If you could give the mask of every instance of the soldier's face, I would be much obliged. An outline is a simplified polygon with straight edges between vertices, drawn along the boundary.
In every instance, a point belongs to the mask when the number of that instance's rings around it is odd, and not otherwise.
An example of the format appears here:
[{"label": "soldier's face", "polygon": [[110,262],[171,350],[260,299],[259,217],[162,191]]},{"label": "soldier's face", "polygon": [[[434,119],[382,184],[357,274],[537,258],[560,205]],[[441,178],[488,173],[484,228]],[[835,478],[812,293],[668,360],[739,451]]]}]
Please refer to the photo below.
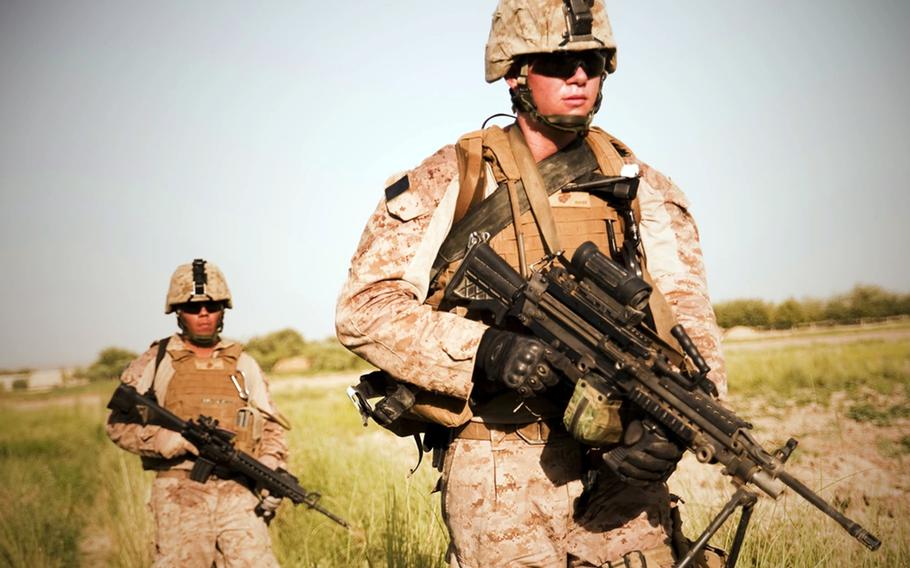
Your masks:
[{"label": "soldier's face", "polygon": [[212,306],[213,311],[209,311],[206,304],[201,306],[195,306],[199,309],[198,313],[191,313],[188,311],[180,310],[179,315],[190,334],[196,336],[210,336],[216,333],[218,325],[223,313],[223,309],[214,309],[219,306]]},{"label": "soldier's face", "polygon": [[[589,75],[593,67],[575,59],[570,59],[568,64],[558,65],[551,61],[532,62],[529,69],[527,81],[539,113],[543,115],[568,115],[585,116],[594,108],[600,88],[601,76],[596,69]],[[517,84],[517,79],[510,78],[506,80],[512,88]]]}]

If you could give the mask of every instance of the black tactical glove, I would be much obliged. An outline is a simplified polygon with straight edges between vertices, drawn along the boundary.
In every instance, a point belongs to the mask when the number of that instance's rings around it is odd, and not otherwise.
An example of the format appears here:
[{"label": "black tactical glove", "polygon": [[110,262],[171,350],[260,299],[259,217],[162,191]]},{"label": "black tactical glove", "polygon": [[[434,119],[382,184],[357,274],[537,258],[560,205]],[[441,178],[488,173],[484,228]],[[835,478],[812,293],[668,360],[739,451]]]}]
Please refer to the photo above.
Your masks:
[{"label": "black tactical glove", "polygon": [[475,362],[475,379],[480,378],[501,384],[515,391],[523,398],[529,398],[541,393],[558,382],[558,377],[546,360],[547,346],[536,338],[490,327],[482,336]]},{"label": "black tactical glove", "polygon": [[604,459],[608,466],[626,483],[641,486],[656,482],[666,481],[674,471],[685,450],[666,437],[659,426],[653,422],[647,421],[634,421],[627,426],[624,433],[623,446],[604,453]]}]

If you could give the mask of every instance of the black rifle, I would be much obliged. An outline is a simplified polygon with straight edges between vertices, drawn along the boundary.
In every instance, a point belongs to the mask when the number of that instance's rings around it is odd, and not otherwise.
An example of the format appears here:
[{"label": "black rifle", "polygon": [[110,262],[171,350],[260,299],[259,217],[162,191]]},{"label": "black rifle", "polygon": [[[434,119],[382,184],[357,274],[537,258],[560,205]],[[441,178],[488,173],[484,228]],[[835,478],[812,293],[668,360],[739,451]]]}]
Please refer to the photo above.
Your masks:
[{"label": "black rifle", "polygon": [[[193,480],[204,484],[217,469],[245,478],[261,489],[266,489],[271,496],[290,499],[295,505],[303,504],[319,512],[345,528],[349,528],[349,524],[343,519],[319,505],[320,494],[306,491],[299,483],[295,476],[283,469],[272,469],[250,455],[235,448],[233,443],[234,433],[218,427],[218,421],[202,415],[198,420],[184,420],[160,405],[152,398],[142,395],[132,386],[120,384],[115,391],[107,407],[125,417],[123,421],[148,425],[156,425],[179,433],[197,448],[199,453],[189,477]],[[274,514],[257,507],[257,512],[269,521]]]},{"label": "black rifle", "polygon": [[[782,448],[770,453],[752,436],[752,425],[718,403],[714,385],[707,378],[709,368],[681,325],[674,327],[673,334],[697,370],[680,369],[670,362],[668,346],[642,323],[652,287],[599,250],[590,241],[577,249],[570,263],[563,255],[551,257],[526,280],[484,242],[475,242],[446,289],[446,301],[489,312],[498,326],[508,318],[551,347],[548,362],[573,385],[582,378],[605,396],[628,400],[643,412],[645,426],[691,450],[701,463],[721,463],[738,490],[697,540],[678,568],[688,567],[696,555],[737,508],[744,507],[726,566],[734,567],[757,496],[748,486],[753,485],[776,500],[787,486],[844,527],[853,536],[871,550],[879,549],[881,543],[876,537],[845,516],[782,468],[797,444],[792,438]],[[628,448],[621,446],[605,451],[603,460],[615,470]]]}]

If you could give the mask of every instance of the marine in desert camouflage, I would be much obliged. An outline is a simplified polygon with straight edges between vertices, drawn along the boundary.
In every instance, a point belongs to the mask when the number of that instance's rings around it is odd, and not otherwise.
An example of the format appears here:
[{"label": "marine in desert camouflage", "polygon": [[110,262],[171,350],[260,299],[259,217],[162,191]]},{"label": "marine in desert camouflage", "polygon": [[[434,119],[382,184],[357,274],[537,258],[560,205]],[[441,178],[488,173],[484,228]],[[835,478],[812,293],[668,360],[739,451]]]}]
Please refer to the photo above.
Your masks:
[{"label": "marine in desert camouflage", "polygon": [[[290,426],[271,402],[267,380],[255,360],[243,351],[241,344],[221,337],[225,309],[232,307],[232,297],[222,272],[212,263],[200,259],[177,267],[170,281],[164,313],[176,313],[180,333],[155,342],[122,373],[121,382],[152,398],[185,421],[203,415],[218,419],[219,426],[234,433],[235,447],[253,456],[271,469],[285,467],[288,451],[284,430]],[[144,469],[156,472],[149,504],[155,518],[154,566],[278,566],[272,551],[266,522],[254,510],[274,512],[280,500],[263,494],[237,477],[218,471],[203,483],[189,479],[199,451],[178,433],[160,426],[138,423],[115,409],[108,420],[107,433],[118,446],[141,457]]]},{"label": "marine in desert camouflage", "polygon": [[[488,234],[491,247],[524,275],[540,259],[561,249],[569,256],[580,244],[591,240],[606,251],[612,241],[656,288],[650,307],[658,333],[677,321],[683,324],[712,369],[710,377],[722,395],[727,387],[718,331],[710,303],[698,234],[685,195],[666,177],[640,160],[616,138],[590,124],[600,105],[603,81],[616,69],[616,47],[605,9],[599,0],[502,0],[496,9],[486,50],[486,81],[506,80],[517,117],[514,125],[472,132],[435,153],[416,168],[388,180],[383,198],[367,223],[337,305],[337,333],[341,343],[417,393],[416,416],[448,427],[450,440],[442,467],[443,515],[451,537],[448,559],[452,566],[671,566],[674,559],[674,515],[666,486],[659,481],[640,487],[622,482],[563,427],[563,408],[548,399],[546,391],[554,382],[540,354],[540,344],[510,329],[498,329],[480,315],[446,303],[441,294],[458,265],[457,251],[467,247],[466,236]],[[638,198],[625,204],[593,191],[547,190],[553,176],[580,183],[593,176],[639,176]],[[675,466],[679,451],[645,456],[663,480]],[[623,433],[619,405],[602,410],[613,414],[616,440]],[[461,412],[433,412],[431,400],[448,400],[447,409],[465,407]],[[489,228],[495,216],[507,218],[502,227]],[[483,209],[498,198],[501,206]]]}]

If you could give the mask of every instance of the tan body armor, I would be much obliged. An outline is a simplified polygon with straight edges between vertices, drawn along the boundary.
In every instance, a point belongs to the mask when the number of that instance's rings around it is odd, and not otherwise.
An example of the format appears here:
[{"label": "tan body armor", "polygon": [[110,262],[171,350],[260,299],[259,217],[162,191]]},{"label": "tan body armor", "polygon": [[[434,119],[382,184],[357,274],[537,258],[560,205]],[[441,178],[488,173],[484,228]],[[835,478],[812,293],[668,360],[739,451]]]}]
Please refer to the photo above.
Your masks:
[{"label": "tan body armor", "polygon": [[[469,209],[482,201],[487,183],[486,176],[492,174],[495,185],[523,180],[521,168],[513,153],[506,132],[496,126],[483,130],[470,133],[462,137],[456,146],[459,163],[460,187],[454,222],[459,221]],[[583,242],[592,241],[604,252],[608,251],[607,226],[612,222],[617,246],[623,247],[625,228],[621,216],[609,203],[594,194],[583,192],[557,192],[549,197],[549,207],[562,250],[568,259]],[[532,264],[545,255],[544,239],[540,227],[540,221],[531,210],[520,215],[517,234],[514,223],[491,238],[490,246],[517,271],[521,272],[518,250],[518,234],[522,235],[527,263]],[[600,173],[606,176],[619,176],[624,165],[632,162],[633,154],[624,144],[597,127],[591,128],[585,140],[595,155]],[[668,330],[676,323],[665,297],[655,287],[651,295],[650,305],[659,337],[675,348],[678,344]],[[445,286],[459,266],[457,262],[442,270],[429,294],[426,303],[435,307],[439,306]],[[637,199],[631,205],[637,223],[641,217]],[[643,278],[653,285],[653,281],[643,265]]]},{"label": "tan body armor", "polygon": [[242,350],[240,344],[224,349],[218,358],[198,358],[189,350],[173,353],[174,374],[167,388],[164,406],[184,419],[197,419],[201,414],[218,420],[219,426],[236,434],[235,445],[237,449],[256,456],[262,433],[262,417],[248,402],[248,393],[245,376],[237,370],[237,362]]},{"label": "tan body armor", "polygon": [[[556,192],[546,199],[550,220],[542,221],[534,211],[529,210],[519,216],[518,231],[513,223],[491,238],[490,246],[517,271],[522,272],[519,251],[519,234],[523,243],[525,263],[531,265],[545,256],[548,251],[545,224],[550,222],[558,238],[558,246],[568,258],[586,241],[592,241],[603,251],[609,251],[608,225],[612,223],[617,247],[622,247],[625,230],[622,217],[606,200],[587,192]],[[526,188],[529,184],[529,174],[526,170],[537,166],[515,154],[508,134],[497,126],[463,136],[456,146],[459,164],[460,188],[455,213],[455,222],[461,219],[469,209],[484,200],[488,183],[486,176],[493,175],[492,185],[513,184],[520,180]],[[541,397],[523,401],[519,412],[514,411],[517,405],[515,394],[507,393],[473,411],[486,421],[500,423],[519,423],[559,415],[564,411]],[[632,163],[633,153],[624,144],[598,128],[592,128],[585,139],[595,156],[600,174],[618,177],[624,164]],[[468,420],[471,414],[464,404],[448,405],[456,408],[441,408],[436,400],[424,400],[419,396],[414,412],[422,418],[452,426]],[[655,286],[649,305],[655,322],[657,335],[675,349],[678,345],[668,330],[676,323],[666,300]],[[457,262],[442,270],[427,300],[428,304],[438,307],[446,284],[457,269]],[[640,220],[639,204],[635,199],[632,208],[636,223]],[[642,265],[643,277],[653,286],[653,282]],[[470,319],[480,319],[478,314],[462,313]]]}]

